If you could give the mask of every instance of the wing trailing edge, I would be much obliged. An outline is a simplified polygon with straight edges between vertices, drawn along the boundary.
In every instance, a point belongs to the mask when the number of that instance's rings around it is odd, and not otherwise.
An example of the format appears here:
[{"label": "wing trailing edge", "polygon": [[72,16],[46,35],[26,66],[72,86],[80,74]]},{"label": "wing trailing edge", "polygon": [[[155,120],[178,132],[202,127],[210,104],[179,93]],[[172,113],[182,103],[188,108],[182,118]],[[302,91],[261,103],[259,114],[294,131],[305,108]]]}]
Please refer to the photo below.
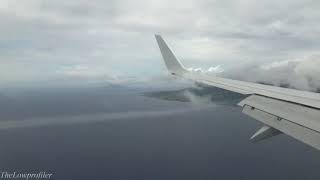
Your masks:
[{"label": "wing trailing edge", "polygon": [[[243,107],[243,113],[259,121],[267,126],[275,129],[294,138],[319,150],[320,150],[320,122],[319,124],[320,111],[316,109],[292,103],[266,97],[257,95],[251,95],[240,102],[239,105]],[[256,134],[260,135],[259,130]],[[263,132],[263,130],[260,131]]]}]

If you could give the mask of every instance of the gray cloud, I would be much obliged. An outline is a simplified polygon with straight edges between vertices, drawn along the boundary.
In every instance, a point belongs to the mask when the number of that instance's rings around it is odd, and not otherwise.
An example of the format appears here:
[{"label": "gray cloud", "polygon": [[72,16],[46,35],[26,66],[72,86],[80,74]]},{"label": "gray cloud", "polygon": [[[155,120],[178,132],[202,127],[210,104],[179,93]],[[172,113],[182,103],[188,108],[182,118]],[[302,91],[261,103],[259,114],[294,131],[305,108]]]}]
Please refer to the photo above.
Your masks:
[{"label": "gray cloud", "polygon": [[[223,69],[224,73],[234,77],[238,75],[235,69],[243,69],[244,66],[252,68],[275,62],[297,60],[301,62],[292,69],[298,69],[291,73],[283,72],[278,69],[276,73],[289,79],[297,79],[302,75],[308,79],[308,88],[304,85],[293,85],[303,89],[314,89],[314,75],[295,72],[303,66],[309,67],[316,58],[312,61],[303,61],[308,57],[316,57],[320,48],[319,42],[320,38],[319,12],[320,2],[308,0],[292,0],[288,1],[264,0],[258,2],[253,0],[238,1],[230,0],[222,1],[196,0],[145,0],[131,1],[127,0],[89,1],[79,0],[63,1],[33,0],[27,1],[5,0],[0,3],[1,32],[0,37],[0,60],[1,84],[26,82],[53,81],[81,79],[101,79],[114,76],[121,77],[132,76],[139,77],[164,75],[166,71],[153,37],[153,33],[162,33],[179,58],[189,67],[200,67],[206,69],[219,65]],[[265,74],[266,70],[258,68],[248,71],[260,74]],[[268,77],[258,75],[256,81],[267,81]],[[241,78],[247,80],[251,78]]]},{"label": "gray cloud", "polygon": [[318,75],[320,72],[319,66],[320,66],[320,56],[311,56],[304,59],[283,61],[262,64],[247,64],[221,72],[219,75],[224,77],[246,81],[255,82],[266,84],[291,88],[310,91],[319,92],[320,90],[320,79]]}]

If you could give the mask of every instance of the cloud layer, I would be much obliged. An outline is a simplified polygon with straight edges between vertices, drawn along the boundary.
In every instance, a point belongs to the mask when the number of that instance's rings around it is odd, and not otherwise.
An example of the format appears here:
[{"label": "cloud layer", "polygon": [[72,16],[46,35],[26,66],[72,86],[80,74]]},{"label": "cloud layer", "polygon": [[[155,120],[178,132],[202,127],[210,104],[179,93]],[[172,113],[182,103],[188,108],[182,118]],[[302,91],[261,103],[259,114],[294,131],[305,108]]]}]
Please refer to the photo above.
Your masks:
[{"label": "cloud layer", "polygon": [[260,65],[254,64],[242,66],[237,67],[230,70],[222,73],[221,76],[247,81],[255,82],[290,88],[318,92],[320,91],[320,79],[319,75],[320,71],[320,56],[311,56],[304,59],[299,60],[279,61],[274,62]]},{"label": "cloud layer", "polygon": [[[138,77],[164,75],[166,71],[152,34],[159,33],[163,35],[178,57],[184,62],[187,67],[197,67],[205,69],[218,66],[229,76],[238,77],[237,69],[251,69],[239,78],[247,80],[262,81],[281,83],[279,79],[274,80],[276,76],[286,79],[295,87],[314,90],[318,80],[311,72],[318,72],[315,66],[319,64],[318,56],[320,35],[319,14],[320,2],[308,0],[286,0],[282,1],[270,0],[263,0],[258,2],[253,0],[237,1],[233,0],[217,1],[202,0],[198,1],[192,0],[139,0],[135,1],[123,0],[93,1],[75,0],[65,1],[33,0],[27,1],[5,0],[0,2],[1,33],[0,60],[1,84],[11,83],[48,81],[70,79],[92,79],[118,76],[134,76]],[[298,63],[270,69],[256,68],[282,61],[298,61]],[[257,74],[256,79],[248,78],[253,73]],[[272,74],[271,78],[266,74]]]}]

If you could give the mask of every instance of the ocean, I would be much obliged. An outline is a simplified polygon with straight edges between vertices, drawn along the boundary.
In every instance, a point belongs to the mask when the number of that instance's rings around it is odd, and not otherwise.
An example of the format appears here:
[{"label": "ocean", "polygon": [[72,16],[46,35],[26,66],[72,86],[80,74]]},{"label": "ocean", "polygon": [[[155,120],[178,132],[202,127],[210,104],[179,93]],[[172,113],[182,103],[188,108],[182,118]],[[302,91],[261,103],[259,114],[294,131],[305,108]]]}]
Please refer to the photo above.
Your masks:
[{"label": "ocean", "polygon": [[6,172],[35,173],[40,172],[52,173],[52,179],[98,179],[119,180],[126,179],[135,180],[148,179],[152,180],[175,179],[187,180],[224,179],[231,180],[248,179],[270,180],[297,179],[320,179],[320,152],[285,135],[280,135],[255,144],[249,141],[250,136],[263,125],[259,122],[241,113],[241,108],[235,105],[240,97],[226,91],[212,89],[203,95],[202,90],[178,89],[169,90],[156,88],[131,88],[124,86],[117,86],[93,85],[95,86],[71,87],[31,88],[11,90],[3,90],[0,94],[0,172]]}]

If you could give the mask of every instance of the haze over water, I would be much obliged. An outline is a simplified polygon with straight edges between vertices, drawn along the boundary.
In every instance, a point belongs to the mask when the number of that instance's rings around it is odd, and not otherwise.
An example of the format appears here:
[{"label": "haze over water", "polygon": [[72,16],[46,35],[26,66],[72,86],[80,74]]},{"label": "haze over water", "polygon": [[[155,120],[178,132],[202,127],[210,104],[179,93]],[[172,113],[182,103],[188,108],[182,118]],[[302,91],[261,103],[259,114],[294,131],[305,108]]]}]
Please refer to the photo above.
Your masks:
[{"label": "haze over water", "polygon": [[[231,96],[230,103],[204,103],[169,101],[145,96],[145,92],[150,92],[150,88],[140,88],[114,87],[99,85],[89,87],[75,88],[50,88],[30,89],[11,91],[2,91],[0,98],[0,112],[1,116],[0,129],[0,169],[8,171],[33,172],[45,171],[53,173],[54,179],[194,179],[308,179],[319,179],[320,153],[314,149],[285,135],[281,135],[257,144],[249,142],[250,137],[262,124],[241,113],[241,108],[233,105],[232,95],[225,94],[226,98]],[[221,93],[212,91],[213,95]]]}]

